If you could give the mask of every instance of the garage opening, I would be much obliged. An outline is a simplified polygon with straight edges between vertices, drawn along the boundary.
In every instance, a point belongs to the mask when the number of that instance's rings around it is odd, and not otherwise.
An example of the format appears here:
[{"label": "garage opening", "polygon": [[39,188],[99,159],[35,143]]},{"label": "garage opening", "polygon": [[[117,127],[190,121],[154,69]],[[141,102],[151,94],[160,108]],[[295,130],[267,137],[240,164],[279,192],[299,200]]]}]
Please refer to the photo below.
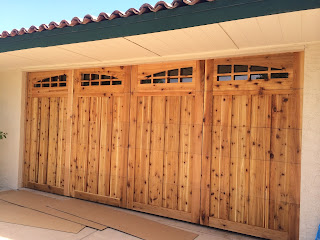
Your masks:
[{"label": "garage opening", "polygon": [[298,239],[300,195],[302,79],[300,75],[302,61],[300,52],[283,54],[180,62],[35,73],[29,73],[26,113],[26,136],[24,182],[26,187],[154,214],[271,239]]}]

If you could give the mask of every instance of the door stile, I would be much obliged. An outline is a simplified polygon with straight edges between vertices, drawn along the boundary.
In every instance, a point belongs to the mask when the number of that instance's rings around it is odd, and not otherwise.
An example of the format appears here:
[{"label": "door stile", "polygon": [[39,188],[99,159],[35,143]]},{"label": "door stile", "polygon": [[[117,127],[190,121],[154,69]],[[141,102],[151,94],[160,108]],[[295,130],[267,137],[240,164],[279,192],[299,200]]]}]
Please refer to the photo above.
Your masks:
[{"label": "door stile", "polygon": [[69,82],[68,88],[67,109],[67,120],[66,139],[66,143],[65,150],[66,148],[65,157],[65,164],[64,169],[65,167],[64,178],[64,195],[66,196],[70,196],[70,188],[71,168],[71,164],[72,134],[72,122],[74,117],[73,116],[73,108],[74,94],[75,70],[72,70],[70,77],[71,78]]}]

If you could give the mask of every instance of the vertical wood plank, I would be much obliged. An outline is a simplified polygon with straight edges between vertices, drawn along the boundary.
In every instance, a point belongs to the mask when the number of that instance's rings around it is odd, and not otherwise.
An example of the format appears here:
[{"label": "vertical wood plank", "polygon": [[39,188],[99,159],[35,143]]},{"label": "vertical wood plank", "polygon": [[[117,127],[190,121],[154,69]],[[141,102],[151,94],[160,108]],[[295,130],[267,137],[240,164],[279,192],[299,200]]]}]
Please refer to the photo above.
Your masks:
[{"label": "vertical wood plank", "polygon": [[59,107],[58,126],[57,156],[57,163],[56,170],[57,168],[56,177],[56,186],[59,187],[64,187],[65,164],[66,144],[66,138],[67,118],[67,98],[61,97],[59,100]]},{"label": "vertical wood plank", "polygon": [[193,131],[192,120],[193,120],[192,116],[194,113],[195,96],[182,96],[181,99],[180,137],[179,156],[179,162],[178,195],[178,210],[182,211],[191,212],[192,179],[192,171],[193,167],[192,164],[192,160],[193,156],[191,152],[191,147],[193,135]]},{"label": "vertical wood plank", "polygon": [[[77,186],[77,175],[79,171],[78,170],[79,165],[77,157],[78,155],[80,141],[79,130],[79,105],[81,104],[80,100],[81,99],[76,96],[74,96],[71,119],[72,121],[72,131],[71,135],[72,143],[70,151],[71,151],[70,155],[70,177],[69,181],[71,182],[69,183],[70,189],[70,195],[73,196]],[[67,187],[67,183],[65,183],[65,191]],[[67,171],[67,168],[65,168],[65,171]],[[68,98],[68,102],[69,104],[69,100]],[[66,159],[66,163],[67,165],[67,161]]]},{"label": "vertical wood plank", "polygon": [[151,110],[152,108],[151,119],[152,122],[151,127],[151,137],[150,135],[151,141],[150,149],[149,178],[149,200],[148,204],[162,207],[162,196],[163,174],[163,169],[164,147],[164,133],[165,111],[165,97],[161,96],[161,97],[156,96],[152,98],[152,103]]},{"label": "vertical wood plank", "polygon": [[49,127],[49,119],[50,99],[48,98],[42,98],[41,100],[40,125],[40,136],[39,157],[38,183],[42,184],[46,184],[47,182],[47,174],[48,154],[48,147]]},{"label": "vertical wood plank", "polygon": [[136,145],[136,152],[135,175],[135,197],[133,201],[143,203],[148,203],[148,186],[149,170],[150,148],[151,138],[150,140],[151,132],[151,109],[152,99],[149,95],[145,97],[138,97],[137,114],[137,122]]},{"label": "vertical wood plank", "polygon": [[165,136],[164,161],[163,180],[163,207],[171,209],[177,210],[178,198],[178,173],[179,169],[178,165],[179,153],[178,155],[179,147],[180,125],[181,97],[172,96],[168,96],[166,99],[166,103]]},{"label": "vertical wood plank", "polygon": [[248,209],[249,187],[249,170],[250,166],[249,157],[250,133],[251,100],[251,96],[242,96],[232,96],[232,121],[231,144],[231,154],[230,177],[230,207],[229,220],[246,224],[248,220]]},{"label": "vertical wood plank", "polygon": [[[129,208],[133,208],[133,204],[135,195],[135,179],[136,147],[136,143],[137,137],[136,139],[137,129],[137,105],[138,100],[137,96],[131,94],[130,101],[130,124],[129,135],[129,139],[128,166],[128,173],[127,178],[128,176],[127,187],[127,207]],[[136,74],[137,68],[137,66],[133,66],[135,67],[132,67],[132,81],[137,78],[136,77],[137,73]]]},{"label": "vertical wood plank", "polygon": [[99,193],[98,192],[98,173],[99,169],[100,137],[100,123],[101,101],[101,97],[92,97],[91,99],[89,117],[89,134],[88,157],[88,167],[87,188],[87,192],[95,194]]},{"label": "vertical wood plank", "polygon": [[57,165],[58,147],[58,130],[59,128],[63,129],[63,126],[59,126],[59,98],[50,98],[49,125],[49,134],[48,147],[47,180],[47,184],[52,186],[56,186]]},{"label": "vertical wood plank", "polygon": [[40,100],[37,98],[33,98],[32,101],[31,125],[31,136],[30,157],[30,162],[29,177],[29,181],[32,182],[37,182],[38,176],[39,153],[39,143],[40,123]]},{"label": "vertical wood plank", "polygon": [[249,215],[249,224],[262,227],[268,227],[269,206],[268,201],[269,203],[270,159],[270,149],[271,115],[271,95],[253,95],[252,100],[251,127],[250,134],[250,170]]},{"label": "vertical wood plank", "polygon": [[[73,131],[74,118],[78,115],[73,115],[74,108],[74,99],[75,101],[74,92],[74,86],[76,79],[75,70],[71,70],[67,76],[67,80],[68,92],[66,101],[65,122],[65,143],[63,143],[65,146],[65,156],[62,162],[63,164],[62,169],[63,179],[62,179],[64,190],[64,195],[68,196],[73,195],[74,191],[73,186],[75,186],[75,181],[73,176],[71,175],[75,173],[76,162],[73,161],[72,157],[77,155],[73,155],[73,148],[76,152],[77,150],[75,146],[74,148],[72,143]],[[74,110],[77,114],[78,109]],[[78,130],[75,127],[74,131]]]},{"label": "vertical wood plank", "polygon": [[228,220],[229,208],[229,177],[230,159],[231,125],[232,96],[214,96],[213,103],[213,117],[212,140],[212,152],[211,175],[211,197],[210,216]]},{"label": "vertical wood plank", "polygon": [[87,190],[87,173],[88,169],[87,168],[88,157],[89,125],[89,118],[90,106],[91,98],[89,97],[80,97],[79,102],[79,113],[78,130],[79,138],[77,156],[77,175],[76,190],[86,192]]},{"label": "vertical wood plank", "polygon": [[191,153],[193,154],[192,163],[191,173],[192,177],[191,186],[191,202],[192,200],[191,209],[191,221],[194,223],[200,223],[201,196],[201,173],[202,155],[203,133],[204,106],[204,95],[205,73],[205,61],[197,61],[194,69],[194,73],[196,84],[196,88],[195,99],[193,109],[194,112],[192,116],[192,131],[193,136],[191,140]]},{"label": "vertical wood plank", "polygon": [[112,137],[112,146],[111,161],[110,196],[112,197],[121,198],[123,194],[122,189],[123,191],[124,178],[123,173],[125,161],[127,154],[127,142],[128,120],[125,120],[128,113],[126,112],[127,106],[127,102],[125,96],[116,96],[113,100],[113,114]]},{"label": "vertical wood plank", "polygon": [[300,196],[300,170],[301,148],[301,131],[299,128],[301,125],[299,117],[296,117],[296,113],[300,110],[299,98],[296,93],[291,95],[273,95],[272,100],[272,123],[271,146],[272,159],[271,160],[271,172],[270,197],[271,201],[270,212],[270,228],[273,229],[283,231],[292,231],[291,237],[295,238],[298,231],[293,230],[295,228],[290,224],[297,225],[299,213],[293,211],[299,210]]},{"label": "vertical wood plank", "polygon": [[110,188],[111,156],[112,142],[111,138],[112,128],[112,118],[113,110],[112,106],[113,102],[112,101],[112,97],[103,97],[101,105],[101,124],[100,143],[100,147],[99,170],[99,180],[98,193],[99,195],[108,196],[110,195]]},{"label": "vertical wood plank", "polygon": [[204,102],[203,125],[203,133],[202,156],[201,183],[201,213],[200,224],[207,225],[209,224],[210,211],[211,179],[211,172],[212,150],[212,139],[213,105],[213,99],[212,90],[213,78],[214,60],[206,60],[205,65],[205,74],[204,97]]}]

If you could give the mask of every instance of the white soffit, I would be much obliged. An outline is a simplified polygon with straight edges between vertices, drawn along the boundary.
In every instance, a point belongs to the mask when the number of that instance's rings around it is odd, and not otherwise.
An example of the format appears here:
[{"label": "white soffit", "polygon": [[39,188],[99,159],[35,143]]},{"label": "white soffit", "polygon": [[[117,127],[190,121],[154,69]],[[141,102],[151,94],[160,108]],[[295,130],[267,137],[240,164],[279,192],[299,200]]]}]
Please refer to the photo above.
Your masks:
[{"label": "white soffit", "polygon": [[37,48],[15,51],[4,53],[0,53],[0,71],[17,68],[27,71],[76,67],[136,64],[149,62],[190,59],[198,59],[202,56],[208,58],[216,56],[218,52],[222,57],[224,52],[231,52],[235,54],[243,52],[249,52],[254,49],[263,48],[267,49],[274,46],[286,49],[298,44],[302,45],[306,43],[320,41],[320,9],[309,10],[238,20],[189,28],[118,38],[64,45],[42,48]]},{"label": "white soffit", "polygon": [[8,69],[20,69],[26,67],[26,66],[31,67],[35,67],[41,64],[41,62],[36,61],[32,59],[29,59],[24,57],[20,57],[9,55],[5,53],[1,53],[0,56],[0,71],[2,71]]},{"label": "white soffit", "polygon": [[116,39],[101,40],[89,42],[79,43],[59,46],[60,49],[69,51],[91,57],[99,61],[117,60],[124,59],[140,57],[146,57],[157,56],[153,53],[151,51],[147,50],[142,47],[123,38],[114,38]]},{"label": "white soffit", "polygon": [[148,34],[126,37],[126,39],[145,47],[150,50],[162,56],[190,53],[190,52],[194,52],[215,51],[229,49],[236,49],[237,47],[226,33],[219,24],[211,24],[202,26],[183,29]]}]

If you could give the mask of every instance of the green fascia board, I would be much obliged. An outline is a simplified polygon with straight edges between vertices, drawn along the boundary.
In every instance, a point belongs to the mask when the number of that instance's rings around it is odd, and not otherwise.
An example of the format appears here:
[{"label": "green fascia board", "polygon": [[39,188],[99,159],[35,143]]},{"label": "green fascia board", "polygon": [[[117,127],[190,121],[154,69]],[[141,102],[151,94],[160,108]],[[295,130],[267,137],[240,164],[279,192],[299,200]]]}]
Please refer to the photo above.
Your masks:
[{"label": "green fascia board", "polygon": [[164,10],[157,12],[152,12],[140,15],[131,16],[126,18],[120,18],[91,23],[58,29],[49,30],[0,39],[0,52],[5,52],[32,48],[53,46],[99,40],[130,36],[158,32],[185,28],[216,23],[241,19],[290,12],[320,8],[320,0],[216,0],[212,2],[206,2],[190,6],[184,6],[169,10]]}]

